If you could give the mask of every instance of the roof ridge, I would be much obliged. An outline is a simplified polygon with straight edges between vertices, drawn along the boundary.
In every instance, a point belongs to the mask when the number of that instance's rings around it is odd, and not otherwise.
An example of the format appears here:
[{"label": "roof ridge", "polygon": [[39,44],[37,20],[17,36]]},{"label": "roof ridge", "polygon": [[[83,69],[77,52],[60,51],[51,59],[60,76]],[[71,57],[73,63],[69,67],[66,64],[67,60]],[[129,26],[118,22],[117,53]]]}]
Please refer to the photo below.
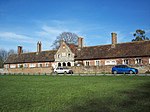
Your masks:
[{"label": "roof ridge", "polygon": [[[27,54],[38,53],[36,52],[27,52],[23,53],[20,54]],[[45,51],[41,51],[41,52],[45,52],[54,51],[58,51],[56,50],[46,50]],[[16,52],[15,54],[17,54]]]},{"label": "roof ridge", "polygon": [[[138,41],[128,42],[124,42],[118,43],[115,45],[120,44],[125,44],[134,43],[132,44],[145,42],[150,42],[150,40],[145,40],[143,41]],[[106,45],[101,45],[89,46],[85,46],[82,48],[89,47],[95,47],[108,46],[113,45],[111,44],[104,44]]]}]

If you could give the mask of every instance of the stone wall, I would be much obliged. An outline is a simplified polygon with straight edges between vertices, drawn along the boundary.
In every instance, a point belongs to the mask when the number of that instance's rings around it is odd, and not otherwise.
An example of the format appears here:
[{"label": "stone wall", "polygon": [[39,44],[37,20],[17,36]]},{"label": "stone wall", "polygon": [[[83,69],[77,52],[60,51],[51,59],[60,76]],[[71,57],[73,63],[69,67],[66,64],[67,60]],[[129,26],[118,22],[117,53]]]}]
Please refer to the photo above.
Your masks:
[{"label": "stone wall", "polygon": [[[98,73],[111,73],[111,70],[113,66],[81,66],[77,67],[79,66],[75,66],[70,68],[72,69],[74,73],[89,73],[87,74],[91,73],[95,73],[93,74]],[[7,73],[31,73],[29,74],[38,73],[52,73],[53,70],[52,67],[45,67],[41,68],[21,68],[9,69],[5,69],[4,72]],[[150,65],[144,66],[140,66],[136,65],[138,66],[130,66],[136,68],[139,70],[139,73],[144,73],[149,70],[150,72]]]}]

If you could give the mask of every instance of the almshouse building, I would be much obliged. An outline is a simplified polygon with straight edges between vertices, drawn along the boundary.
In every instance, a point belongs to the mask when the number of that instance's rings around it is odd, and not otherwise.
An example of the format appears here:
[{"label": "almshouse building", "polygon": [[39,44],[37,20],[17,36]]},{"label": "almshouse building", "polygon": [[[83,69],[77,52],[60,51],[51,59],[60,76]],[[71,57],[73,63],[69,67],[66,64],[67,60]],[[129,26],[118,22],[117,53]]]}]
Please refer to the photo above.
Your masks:
[{"label": "almshouse building", "polygon": [[[18,46],[18,52],[17,54],[13,54],[8,57],[4,64],[5,69],[7,69],[9,73],[10,72],[20,72],[20,70],[27,72],[38,72],[51,72],[51,69],[48,68],[54,68],[60,66],[76,67],[80,67],[105,66],[112,66],[122,64],[124,64],[132,66],[140,66],[147,67],[146,70],[150,70],[150,41],[126,42],[128,43],[117,43],[117,34],[115,33],[111,33],[112,37],[112,43],[107,45],[89,46],[83,46],[83,38],[79,37],[78,40],[78,45],[70,44],[68,44],[63,41],[61,43],[60,47],[56,50],[42,51],[42,43],[40,42],[37,43],[37,52],[23,53],[22,50],[22,46]],[[110,70],[107,71],[110,72]]]}]

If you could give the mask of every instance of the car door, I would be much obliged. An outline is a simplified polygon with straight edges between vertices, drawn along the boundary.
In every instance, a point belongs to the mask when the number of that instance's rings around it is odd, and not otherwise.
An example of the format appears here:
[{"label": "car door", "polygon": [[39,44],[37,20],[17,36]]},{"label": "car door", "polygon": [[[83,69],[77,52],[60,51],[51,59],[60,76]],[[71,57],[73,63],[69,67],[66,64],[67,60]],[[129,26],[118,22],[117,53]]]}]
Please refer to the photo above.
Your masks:
[{"label": "car door", "polygon": [[57,73],[62,73],[62,68],[57,68]]},{"label": "car door", "polygon": [[124,66],[122,65],[121,64],[118,68],[118,73],[125,73],[125,71],[126,71]]}]

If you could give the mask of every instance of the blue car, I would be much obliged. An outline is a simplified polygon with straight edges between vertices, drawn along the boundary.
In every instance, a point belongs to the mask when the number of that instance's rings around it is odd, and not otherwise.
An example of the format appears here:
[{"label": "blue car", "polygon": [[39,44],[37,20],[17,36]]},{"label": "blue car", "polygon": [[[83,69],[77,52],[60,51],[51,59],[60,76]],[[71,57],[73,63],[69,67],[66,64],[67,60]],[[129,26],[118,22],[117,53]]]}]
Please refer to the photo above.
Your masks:
[{"label": "blue car", "polygon": [[133,74],[137,74],[138,73],[138,69],[133,68],[129,67],[126,65],[116,65],[118,66],[114,66],[112,69],[112,73],[115,74],[119,73],[122,74],[120,73]]}]

